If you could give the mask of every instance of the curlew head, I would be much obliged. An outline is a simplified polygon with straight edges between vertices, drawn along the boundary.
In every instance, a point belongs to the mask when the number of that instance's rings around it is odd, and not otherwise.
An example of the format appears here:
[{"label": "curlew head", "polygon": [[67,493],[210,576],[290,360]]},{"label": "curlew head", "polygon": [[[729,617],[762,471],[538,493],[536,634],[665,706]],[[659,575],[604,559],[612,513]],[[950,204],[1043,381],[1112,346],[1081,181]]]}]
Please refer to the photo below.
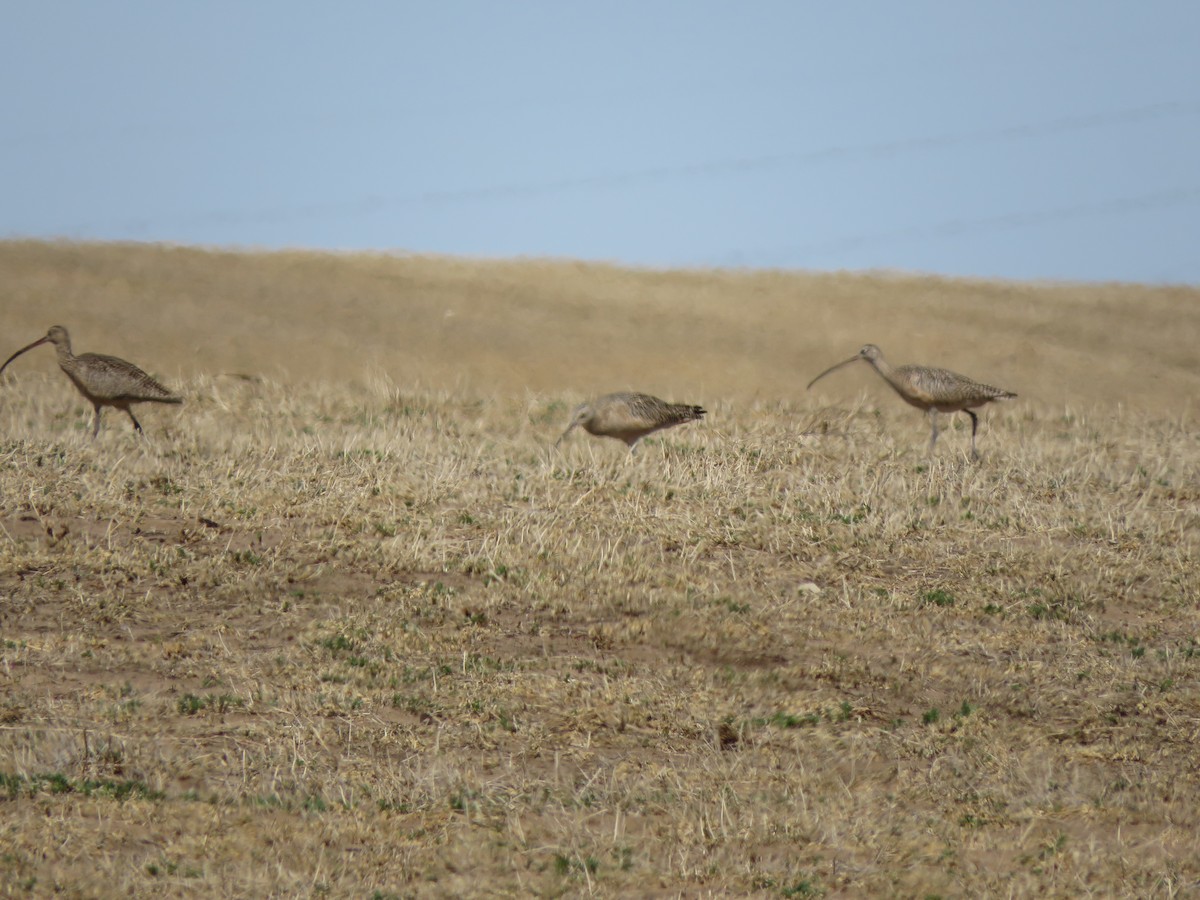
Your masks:
[{"label": "curlew head", "polygon": [[571,421],[567,428],[558,439],[554,447],[558,447],[561,443],[574,428],[585,425],[592,419],[595,414],[595,410],[590,403],[582,403],[573,411]]},{"label": "curlew head", "polygon": [[27,351],[45,343],[53,343],[58,348],[63,348],[70,354],[70,338],[65,327],[58,325],[54,325],[49,330],[46,335],[14,353],[0,368],[1,375],[5,368],[15,359]]},{"label": "curlew head", "polygon": [[810,381],[806,389],[810,389],[817,381],[836,370],[861,359],[873,365],[883,358],[882,351],[875,344],[867,344],[860,348],[856,355],[827,369]]},{"label": "curlew head", "polygon": [[858,352],[857,357],[872,363],[876,362],[882,358],[883,354],[879,347],[873,344],[865,344]]}]

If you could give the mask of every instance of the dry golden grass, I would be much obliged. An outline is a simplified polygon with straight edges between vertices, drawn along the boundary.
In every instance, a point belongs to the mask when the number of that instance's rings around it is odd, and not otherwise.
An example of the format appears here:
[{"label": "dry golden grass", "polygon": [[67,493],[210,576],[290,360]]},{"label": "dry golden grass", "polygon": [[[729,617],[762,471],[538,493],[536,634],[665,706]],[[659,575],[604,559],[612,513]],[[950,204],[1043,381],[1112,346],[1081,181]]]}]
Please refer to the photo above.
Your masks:
[{"label": "dry golden grass", "polygon": [[[601,266],[2,243],[4,357],[57,323],[70,327],[77,349],[125,356],[186,394],[184,408],[139,408],[145,441],[111,412],[93,443],[88,408],[41,349],[16,362],[0,387],[0,892],[108,896],[714,895],[811,896],[1188,896],[1200,890],[1200,785],[1194,750],[1200,728],[1200,439],[1196,411],[1200,291],[1129,286],[1047,286],[837,275],[636,272]],[[803,393],[808,378],[872,340],[895,361],[939,364],[1022,394],[983,413],[979,465],[966,460],[969,432],[961,415],[926,458],[927,422],[862,365]],[[632,460],[619,443],[579,436],[552,453],[572,404],[586,395],[624,388],[706,405],[709,418],[650,438]]]}]

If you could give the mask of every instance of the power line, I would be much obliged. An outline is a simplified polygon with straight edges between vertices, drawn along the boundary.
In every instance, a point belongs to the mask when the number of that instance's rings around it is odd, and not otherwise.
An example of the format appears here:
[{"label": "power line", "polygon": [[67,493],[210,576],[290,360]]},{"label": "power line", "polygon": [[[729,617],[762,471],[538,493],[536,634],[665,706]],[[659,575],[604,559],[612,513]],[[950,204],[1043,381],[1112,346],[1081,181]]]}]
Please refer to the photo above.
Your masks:
[{"label": "power line", "polygon": [[[8,128],[0,140],[0,150],[75,145],[90,140],[115,141],[180,140],[194,141],[199,137],[243,135],[249,132],[310,132],[316,130],[356,128],[363,124],[375,125],[382,119],[428,122],[443,118],[459,119],[479,113],[524,110],[546,111],[565,106],[595,108],[596,103],[654,99],[657,103],[673,102],[681,98],[702,97],[710,101],[726,93],[744,97],[748,87],[709,74],[701,80],[685,73],[683,78],[665,78],[649,83],[629,81],[540,93],[477,93],[434,97],[406,96],[403,101],[342,103],[335,108],[298,111],[270,103],[251,114],[204,120],[190,110],[186,119],[165,116],[118,120],[110,116],[89,122],[79,117],[64,127],[46,130]],[[984,63],[1027,64],[1040,58],[1034,47],[989,54],[984,60],[962,46],[948,46],[929,51],[924,62],[938,66],[969,62],[974,68]],[[818,69],[796,71],[791,65],[766,67],[756,66],[759,84],[748,89],[759,92],[765,86],[818,75]],[[1052,49],[1058,60],[1084,54],[1103,57],[1119,50],[1128,56],[1133,49],[1127,40],[1118,47],[1085,43],[1057,45]],[[873,82],[893,74],[894,63],[880,59],[872,65],[859,60],[851,71],[842,71],[838,75]]]},{"label": "power line", "polygon": [[[397,195],[360,197],[356,199],[245,211],[213,211],[153,220],[145,217],[127,221],[120,226],[126,230],[143,230],[164,220],[175,224],[198,225],[230,225],[275,223],[317,218],[368,215],[399,207],[448,205],[458,203],[523,198],[590,189],[617,189],[672,179],[880,158],[959,146],[1029,139],[1107,127],[1135,124],[1200,114],[1200,103],[1169,101],[1098,113],[1074,115],[1010,126],[854,145],[837,145],[814,150],[798,150],[754,156],[747,156],[539,181],[423,191]],[[95,225],[65,229],[69,233],[96,231]]]},{"label": "power line", "polygon": [[926,238],[943,238],[1016,229],[1056,222],[1104,217],[1143,211],[1189,205],[1200,201],[1200,187],[1182,187],[1169,190],[1042,210],[1009,213],[977,218],[958,218],[928,225],[916,225],[894,230],[848,236],[772,250],[756,251],[752,255],[761,258],[765,256],[793,258],[839,252]]}]

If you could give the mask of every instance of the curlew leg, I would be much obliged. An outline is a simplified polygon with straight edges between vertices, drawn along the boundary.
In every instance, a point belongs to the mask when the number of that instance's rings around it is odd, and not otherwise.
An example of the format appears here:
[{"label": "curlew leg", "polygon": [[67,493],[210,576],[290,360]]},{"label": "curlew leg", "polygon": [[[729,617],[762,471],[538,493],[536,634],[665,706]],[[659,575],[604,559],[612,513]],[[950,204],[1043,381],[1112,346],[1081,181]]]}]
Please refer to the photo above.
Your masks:
[{"label": "curlew leg", "polygon": [[100,426],[101,414],[102,408],[100,404],[94,404],[94,410],[95,414],[94,419],[94,424],[92,436],[93,440],[97,438]]},{"label": "curlew leg", "polygon": [[126,407],[125,410],[132,422],[136,432],[144,434],[142,427],[132,412],[131,408]]},{"label": "curlew leg", "polygon": [[929,408],[929,415],[931,426],[931,438],[929,448],[930,455],[932,454],[938,437],[937,412],[936,408]]},{"label": "curlew leg", "polygon": [[971,450],[972,459],[977,460],[980,458],[976,448],[976,435],[978,423],[978,416],[971,410],[965,408],[964,412],[969,415],[972,421]]}]

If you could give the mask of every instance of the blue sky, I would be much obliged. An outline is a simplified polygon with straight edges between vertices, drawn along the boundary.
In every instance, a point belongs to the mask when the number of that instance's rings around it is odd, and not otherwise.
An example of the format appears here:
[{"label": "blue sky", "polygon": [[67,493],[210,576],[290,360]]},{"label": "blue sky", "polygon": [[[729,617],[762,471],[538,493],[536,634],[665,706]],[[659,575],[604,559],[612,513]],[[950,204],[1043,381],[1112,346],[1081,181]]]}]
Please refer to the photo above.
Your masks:
[{"label": "blue sky", "polygon": [[723,2],[243,2],[4,0],[0,40],[0,236],[156,241],[253,248],[371,249],[487,256],[571,257],[652,266],[735,266],[828,270],[881,268],[986,277],[1200,283],[1200,4],[1192,2]]}]

